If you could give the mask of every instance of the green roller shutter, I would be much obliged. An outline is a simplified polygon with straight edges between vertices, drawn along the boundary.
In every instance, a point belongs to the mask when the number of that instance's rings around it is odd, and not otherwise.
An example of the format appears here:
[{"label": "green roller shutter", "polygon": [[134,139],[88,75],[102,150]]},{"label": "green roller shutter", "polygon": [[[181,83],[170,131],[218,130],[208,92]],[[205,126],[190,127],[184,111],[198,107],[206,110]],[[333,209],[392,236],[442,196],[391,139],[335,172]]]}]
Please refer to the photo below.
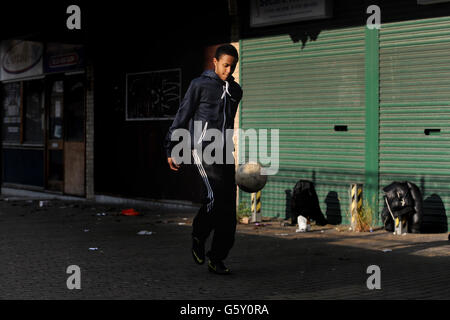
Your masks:
[{"label": "green roller shutter", "polygon": [[[360,27],[321,32],[315,41],[308,41],[302,50],[302,43],[294,43],[288,35],[242,40],[240,44],[241,54],[241,64],[240,75],[244,93],[240,111],[240,128],[245,129],[279,129],[280,143],[280,162],[278,174],[269,177],[268,182],[262,193],[262,212],[263,216],[285,217],[288,204],[286,190],[291,190],[299,179],[308,179],[315,183],[322,211],[333,223],[349,223],[348,210],[349,203],[348,194],[350,183],[364,183],[365,177],[364,155],[365,141],[365,29]],[[240,192],[240,201],[250,202],[250,195]],[[240,159],[245,156],[248,160],[248,139],[245,139],[246,155],[240,149]],[[243,146],[242,136],[238,142]],[[346,126],[348,131],[339,131]]]},{"label": "green roller shutter", "polygon": [[423,193],[424,201],[424,226],[426,231],[429,226],[439,224],[444,230],[448,223],[448,215],[447,211],[450,206],[450,17],[387,24],[383,24],[380,33],[380,187],[384,187],[393,181],[401,181],[408,180],[418,185]]}]

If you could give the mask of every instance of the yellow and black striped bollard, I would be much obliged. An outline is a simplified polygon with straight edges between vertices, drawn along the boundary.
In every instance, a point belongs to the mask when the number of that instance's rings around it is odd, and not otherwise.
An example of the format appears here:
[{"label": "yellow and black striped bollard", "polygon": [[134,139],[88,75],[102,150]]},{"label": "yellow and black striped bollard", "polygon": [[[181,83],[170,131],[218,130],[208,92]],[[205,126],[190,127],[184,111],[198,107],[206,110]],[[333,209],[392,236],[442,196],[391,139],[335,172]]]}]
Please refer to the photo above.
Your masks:
[{"label": "yellow and black striped bollard", "polygon": [[257,191],[259,192],[253,193],[251,195],[251,200],[252,222],[260,222],[262,221],[261,212],[261,191]]},{"label": "yellow and black striped bollard", "polygon": [[352,184],[351,187],[351,226],[353,231],[355,231],[357,227],[357,219],[361,212],[363,199],[362,196],[362,184]]}]

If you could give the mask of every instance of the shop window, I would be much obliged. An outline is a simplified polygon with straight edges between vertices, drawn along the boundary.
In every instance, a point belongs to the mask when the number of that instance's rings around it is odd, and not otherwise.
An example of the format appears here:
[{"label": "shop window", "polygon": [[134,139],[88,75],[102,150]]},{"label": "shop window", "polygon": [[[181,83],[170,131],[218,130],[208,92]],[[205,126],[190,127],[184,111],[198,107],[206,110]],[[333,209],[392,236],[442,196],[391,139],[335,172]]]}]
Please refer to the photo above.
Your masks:
[{"label": "shop window", "polygon": [[21,125],[21,85],[20,81],[15,83],[8,83],[3,85],[2,99],[3,109],[2,107],[3,115],[2,113],[3,123],[3,141],[10,143],[20,143]]},{"label": "shop window", "polygon": [[3,142],[14,144],[38,144],[42,145],[44,142],[44,85],[43,80],[35,80],[31,81],[7,83],[2,86],[2,94]]},{"label": "shop window", "polygon": [[44,144],[44,101],[43,97],[44,91],[44,86],[43,81],[39,80],[35,81],[24,82],[24,143],[35,144]]},{"label": "shop window", "polygon": [[63,133],[62,129],[63,121],[63,99],[64,91],[63,80],[59,81],[55,81],[53,84],[51,94],[51,101],[49,123],[50,121],[50,129],[49,133],[50,139],[55,140],[59,140],[63,139]]}]

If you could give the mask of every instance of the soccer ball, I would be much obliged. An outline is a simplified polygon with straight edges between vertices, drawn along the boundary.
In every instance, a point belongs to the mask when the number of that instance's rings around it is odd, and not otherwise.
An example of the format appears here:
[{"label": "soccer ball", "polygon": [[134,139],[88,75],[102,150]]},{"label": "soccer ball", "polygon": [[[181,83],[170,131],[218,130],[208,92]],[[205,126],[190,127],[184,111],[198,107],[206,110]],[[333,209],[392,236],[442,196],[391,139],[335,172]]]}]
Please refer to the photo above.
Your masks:
[{"label": "soccer ball", "polygon": [[235,177],[236,183],[239,187],[242,190],[249,193],[253,193],[258,191],[262,189],[265,185],[267,181],[267,175],[261,175],[261,165],[257,163],[246,163],[239,166],[236,172]]}]

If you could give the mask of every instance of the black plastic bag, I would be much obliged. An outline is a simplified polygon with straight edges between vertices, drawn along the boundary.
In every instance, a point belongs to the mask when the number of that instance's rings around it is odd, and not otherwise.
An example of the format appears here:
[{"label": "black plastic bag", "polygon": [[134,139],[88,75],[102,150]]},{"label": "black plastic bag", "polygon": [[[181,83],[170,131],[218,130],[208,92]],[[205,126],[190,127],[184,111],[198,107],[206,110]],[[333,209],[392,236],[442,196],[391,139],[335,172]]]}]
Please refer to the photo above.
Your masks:
[{"label": "black plastic bag", "polygon": [[311,181],[305,180],[299,180],[296,184],[293,190],[291,202],[291,220],[292,224],[296,224],[298,216],[301,215],[306,218],[311,219],[315,221],[317,225],[326,225],[328,222],[321,211],[317,194],[315,190],[314,185]]},{"label": "black plastic bag", "polygon": [[384,188],[385,194],[385,205],[381,213],[381,217],[386,231],[393,232],[395,227],[394,220],[396,218],[401,218],[406,215],[408,222],[408,232],[415,233],[420,233],[420,229],[423,213],[423,209],[422,205],[423,201],[421,193],[418,187],[410,182],[407,181],[403,182],[394,182]]},{"label": "black plastic bag", "polygon": [[414,202],[407,182],[394,182],[382,189],[385,191],[385,196],[388,202],[391,211],[395,218],[410,214],[410,213],[414,212]]}]

